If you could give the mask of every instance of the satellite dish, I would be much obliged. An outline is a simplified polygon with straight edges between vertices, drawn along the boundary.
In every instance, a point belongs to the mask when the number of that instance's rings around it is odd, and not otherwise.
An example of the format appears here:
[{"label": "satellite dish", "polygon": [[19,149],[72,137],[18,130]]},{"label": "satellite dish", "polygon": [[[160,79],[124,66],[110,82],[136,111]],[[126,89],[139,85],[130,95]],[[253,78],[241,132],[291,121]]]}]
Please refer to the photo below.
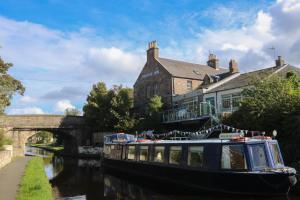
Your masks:
[{"label": "satellite dish", "polygon": [[277,135],[277,131],[275,130],[274,129],[272,133],[274,137],[274,139]]}]

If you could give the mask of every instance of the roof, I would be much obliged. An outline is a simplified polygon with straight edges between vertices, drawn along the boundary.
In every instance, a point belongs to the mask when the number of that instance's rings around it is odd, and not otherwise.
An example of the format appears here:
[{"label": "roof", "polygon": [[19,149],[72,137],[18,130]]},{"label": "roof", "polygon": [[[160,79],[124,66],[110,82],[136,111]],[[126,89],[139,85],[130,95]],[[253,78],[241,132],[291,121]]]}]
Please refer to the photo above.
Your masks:
[{"label": "roof", "polygon": [[227,90],[236,88],[240,88],[248,86],[253,80],[254,76],[256,78],[263,78],[267,76],[272,74],[281,68],[283,69],[278,72],[279,75],[283,75],[287,73],[286,72],[290,71],[294,71],[298,74],[300,75],[300,69],[296,67],[289,65],[284,65],[286,66],[278,67],[276,66],[255,71],[241,74],[235,78],[234,78],[223,84],[219,86],[207,91],[207,93],[211,93],[213,92]]},{"label": "roof", "polygon": [[228,70],[223,68],[219,68],[219,70],[217,70],[209,66],[205,65],[197,64],[181,61],[174,60],[165,58],[157,58],[158,61],[172,76],[181,77],[193,79],[198,79],[202,80],[205,76],[206,74],[211,75],[217,75],[222,74],[228,72]]},{"label": "roof", "polygon": [[[263,143],[267,141],[275,141],[273,140],[266,140],[258,139],[248,138],[248,140],[238,141],[234,141],[227,139],[221,140],[223,139],[214,138],[212,139],[206,139],[188,140],[156,140],[158,141],[153,140],[145,142],[130,142],[125,144],[130,144],[147,145],[154,144],[201,144],[214,143],[218,144],[231,143],[235,143],[233,144],[240,143]],[[119,144],[117,143],[106,143],[109,144]]]}]

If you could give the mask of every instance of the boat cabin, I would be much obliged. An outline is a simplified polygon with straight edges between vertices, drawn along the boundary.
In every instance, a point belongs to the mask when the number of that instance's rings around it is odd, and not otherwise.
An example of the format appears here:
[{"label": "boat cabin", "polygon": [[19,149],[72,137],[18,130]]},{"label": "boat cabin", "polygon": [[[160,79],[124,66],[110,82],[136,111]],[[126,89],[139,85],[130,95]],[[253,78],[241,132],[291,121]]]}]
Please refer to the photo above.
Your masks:
[{"label": "boat cabin", "polygon": [[[104,158],[109,159],[122,160],[122,161],[146,164],[159,165],[166,165],[171,167],[190,168],[202,170],[214,170],[251,171],[258,171],[273,168],[283,168],[284,164],[277,141],[266,137],[258,139],[254,139],[250,138],[238,140],[224,139],[185,140],[179,141],[166,140],[137,142],[132,135],[123,134],[120,136],[112,135],[105,139],[106,142],[104,146]],[[122,138],[121,142],[115,138]]]}]

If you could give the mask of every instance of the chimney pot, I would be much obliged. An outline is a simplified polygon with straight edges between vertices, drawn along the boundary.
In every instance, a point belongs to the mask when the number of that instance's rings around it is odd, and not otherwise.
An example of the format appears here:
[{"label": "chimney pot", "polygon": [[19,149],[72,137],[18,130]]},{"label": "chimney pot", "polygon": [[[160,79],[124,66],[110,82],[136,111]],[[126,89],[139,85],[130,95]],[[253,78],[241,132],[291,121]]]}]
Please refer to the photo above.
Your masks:
[{"label": "chimney pot", "polygon": [[209,56],[207,63],[207,65],[217,70],[219,70],[219,61],[216,55],[210,53]]},{"label": "chimney pot", "polygon": [[276,63],[276,67],[280,67],[284,65],[285,63],[285,62],[280,55],[279,57],[278,55],[278,59],[274,62]]},{"label": "chimney pot", "polygon": [[152,60],[154,58],[158,58],[159,56],[159,47],[158,49],[156,40],[152,41],[148,43],[147,58],[147,61]]},{"label": "chimney pot", "polygon": [[229,69],[230,73],[235,73],[239,72],[238,66],[237,62],[233,59],[231,59],[229,63]]}]

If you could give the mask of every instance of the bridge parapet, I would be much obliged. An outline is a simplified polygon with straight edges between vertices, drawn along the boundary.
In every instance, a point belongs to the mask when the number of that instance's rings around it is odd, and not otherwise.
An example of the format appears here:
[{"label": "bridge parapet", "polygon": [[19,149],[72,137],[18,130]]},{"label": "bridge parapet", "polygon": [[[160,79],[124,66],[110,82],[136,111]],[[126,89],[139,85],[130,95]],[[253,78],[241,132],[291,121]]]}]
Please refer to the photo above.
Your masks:
[{"label": "bridge parapet", "polygon": [[54,128],[76,128],[85,126],[85,122],[84,117],[80,116],[75,116],[55,115],[4,115],[0,116],[0,126],[3,127],[24,128],[38,129],[41,128],[49,129]]}]

